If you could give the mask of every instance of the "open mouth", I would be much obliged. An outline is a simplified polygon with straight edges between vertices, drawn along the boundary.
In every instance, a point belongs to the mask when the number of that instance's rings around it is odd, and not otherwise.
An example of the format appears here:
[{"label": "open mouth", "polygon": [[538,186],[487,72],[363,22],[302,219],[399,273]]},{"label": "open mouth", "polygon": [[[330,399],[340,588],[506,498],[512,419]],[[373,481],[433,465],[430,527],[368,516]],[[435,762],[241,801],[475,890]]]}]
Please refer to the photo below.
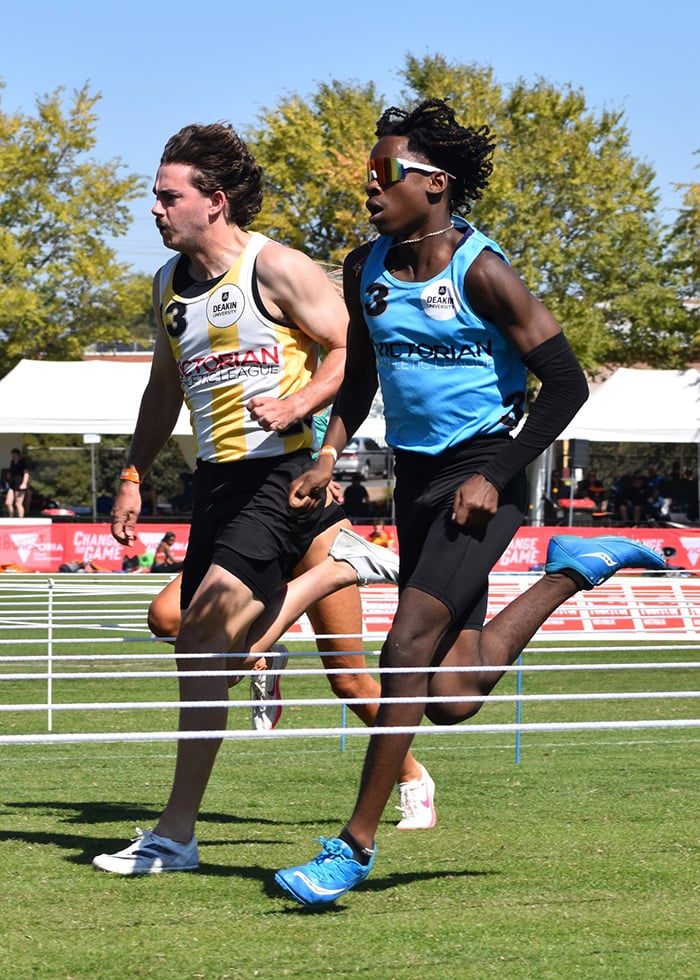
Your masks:
[{"label": "open mouth", "polygon": [[383,211],[382,207],[372,200],[369,200],[366,205],[368,211],[370,215],[369,220],[371,222],[375,220]]}]

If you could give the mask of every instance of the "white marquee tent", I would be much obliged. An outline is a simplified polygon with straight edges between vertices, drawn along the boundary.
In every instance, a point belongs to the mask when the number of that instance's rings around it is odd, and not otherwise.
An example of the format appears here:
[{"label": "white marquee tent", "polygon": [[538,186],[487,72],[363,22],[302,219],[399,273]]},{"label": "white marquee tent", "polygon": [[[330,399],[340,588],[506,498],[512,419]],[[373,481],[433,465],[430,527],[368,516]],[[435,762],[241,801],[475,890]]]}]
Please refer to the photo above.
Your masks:
[{"label": "white marquee tent", "polygon": [[[22,360],[0,383],[0,438],[7,434],[13,444],[18,441],[10,434],[25,433],[132,434],[141,398],[149,375],[150,362],[92,361],[62,362]],[[700,372],[695,370],[677,371],[640,370],[622,368],[599,386],[559,438],[599,441],[700,443]],[[192,439],[188,413],[183,406],[173,434],[180,438]],[[368,420],[378,431],[369,433],[382,437],[383,421]]]},{"label": "white marquee tent", "polygon": [[[129,362],[100,360],[68,362],[22,360],[0,383],[0,433],[66,433],[132,434],[141,398],[149,375],[150,362]],[[560,438],[602,441],[700,443],[700,372],[693,369],[683,371],[623,369],[599,385]],[[192,437],[188,414],[183,406],[173,435]],[[382,422],[373,420],[380,438]]]},{"label": "white marquee tent", "polygon": [[[133,362],[98,360],[69,362],[37,361],[24,359],[0,381],[0,460],[9,460],[10,449],[23,441],[13,434],[133,434],[141,398],[149,376],[150,362]],[[183,406],[173,432],[186,459],[194,465],[193,439],[188,410]],[[383,443],[384,420],[373,419],[360,429],[361,434],[371,436]]]},{"label": "white marquee tent", "polygon": [[[9,449],[23,441],[13,434],[133,434],[141,398],[149,376],[150,362],[130,362],[98,360],[70,362],[34,361],[24,359],[0,381],[0,459],[9,459]],[[186,459],[193,463],[193,439],[187,410],[183,407],[173,433],[177,438]]]},{"label": "white marquee tent", "polygon": [[693,369],[683,371],[630,369],[622,368],[597,387],[559,439],[581,439],[593,441],[626,442],[700,443],[700,372]]},{"label": "white marquee tent", "polygon": [[[35,361],[24,359],[0,381],[0,432],[132,434],[142,395],[149,376],[151,362],[129,362],[98,360],[69,362]],[[191,435],[188,414],[183,408],[175,430],[176,435]]]},{"label": "white marquee tent", "polygon": [[700,372],[694,369],[681,370],[654,370],[621,368],[597,387],[569,425],[560,436],[560,440],[583,440],[608,442],[655,443],[696,443],[698,464],[700,470]]}]

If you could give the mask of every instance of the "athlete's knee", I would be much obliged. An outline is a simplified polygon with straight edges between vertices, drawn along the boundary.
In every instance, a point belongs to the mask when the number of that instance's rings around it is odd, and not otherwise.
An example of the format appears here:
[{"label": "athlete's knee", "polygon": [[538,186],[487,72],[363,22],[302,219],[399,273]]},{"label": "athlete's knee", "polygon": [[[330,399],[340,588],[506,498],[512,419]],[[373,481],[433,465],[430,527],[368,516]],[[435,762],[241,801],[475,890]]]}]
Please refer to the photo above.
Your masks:
[{"label": "athlete's knee", "polygon": [[335,697],[346,700],[356,700],[369,697],[378,697],[380,689],[378,683],[372,678],[365,674],[352,674],[327,674],[328,680]]},{"label": "athlete's knee", "polygon": [[430,722],[437,725],[454,725],[474,716],[482,708],[483,701],[473,701],[468,699],[454,702],[429,702],[426,706],[425,714]]},{"label": "athlete's knee", "polygon": [[157,596],[151,603],[148,610],[147,619],[148,627],[154,636],[171,638],[177,636],[180,624],[180,616],[179,609],[174,608],[170,603],[159,601],[161,597]]},{"label": "athlete's knee", "polygon": [[432,700],[427,703],[426,714],[430,721],[436,724],[454,724],[472,717],[481,709],[488,692],[482,685],[482,674],[478,672],[460,672],[444,670],[432,674],[428,687],[428,695]]},{"label": "athlete's knee", "polygon": [[407,667],[430,663],[439,638],[435,632],[426,630],[417,623],[404,623],[393,625],[382,647],[381,660],[382,665],[396,668]]}]

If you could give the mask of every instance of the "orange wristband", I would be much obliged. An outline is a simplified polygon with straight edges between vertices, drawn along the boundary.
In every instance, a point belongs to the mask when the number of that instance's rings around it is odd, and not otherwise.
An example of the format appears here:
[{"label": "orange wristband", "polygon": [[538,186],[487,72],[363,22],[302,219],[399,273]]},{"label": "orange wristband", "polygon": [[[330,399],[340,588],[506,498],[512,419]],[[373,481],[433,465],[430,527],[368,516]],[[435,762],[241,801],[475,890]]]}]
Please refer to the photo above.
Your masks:
[{"label": "orange wristband", "polygon": [[337,462],[338,455],[337,451],[333,446],[329,445],[323,445],[319,452],[318,456],[332,456],[334,461]]},{"label": "orange wristband", "polygon": [[130,482],[137,484],[140,484],[141,480],[138,470],[133,466],[128,466],[123,468],[120,474],[120,480]]}]

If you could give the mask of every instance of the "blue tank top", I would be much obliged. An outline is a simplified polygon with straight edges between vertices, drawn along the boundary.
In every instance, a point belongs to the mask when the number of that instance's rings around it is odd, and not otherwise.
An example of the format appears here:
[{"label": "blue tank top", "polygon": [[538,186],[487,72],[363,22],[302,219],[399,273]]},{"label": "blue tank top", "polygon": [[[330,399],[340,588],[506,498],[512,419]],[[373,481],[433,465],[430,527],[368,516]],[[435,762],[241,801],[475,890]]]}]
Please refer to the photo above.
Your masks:
[{"label": "blue tank top", "polygon": [[479,316],[469,307],[464,288],[465,274],[483,249],[490,249],[507,261],[499,246],[459,217],[452,217],[456,227],[465,233],[448,267],[426,282],[405,282],[394,277],[385,269],[385,259],[394,239],[380,236],[367,257],[361,280],[361,297],[366,321],[375,352],[377,369],[384,403],[387,442],[396,449],[435,455],[452,446],[478,436],[501,434],[515,427],[524,413],[526,371],[519,354],[495,325]]}]

